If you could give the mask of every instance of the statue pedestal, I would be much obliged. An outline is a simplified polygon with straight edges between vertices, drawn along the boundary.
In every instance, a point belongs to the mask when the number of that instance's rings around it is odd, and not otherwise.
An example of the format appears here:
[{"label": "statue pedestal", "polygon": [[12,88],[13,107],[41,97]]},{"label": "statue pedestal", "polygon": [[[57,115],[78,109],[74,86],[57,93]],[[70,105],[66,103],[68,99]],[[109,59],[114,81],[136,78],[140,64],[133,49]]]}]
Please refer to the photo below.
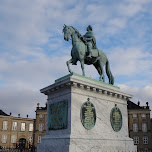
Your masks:
[{"label": "statue pedestal", "polygon": [[[136,146],[134,146],[133,141],[128,135],[128,124],[127,103],[127,99],[133,97],[123,92],[119,88],[96,80],[75,74],[70,74],[66,76],[55,81],[55,83],[41,90],[41,92],[48,96],[47,121],[47,127],[46,136],[42,138],[42,141],[40,145],[38,145],[38,152],[103,152],[130,152],[136,152],[137,150]],[[87,102],[88,98],[90,99],[90,103]]]}]

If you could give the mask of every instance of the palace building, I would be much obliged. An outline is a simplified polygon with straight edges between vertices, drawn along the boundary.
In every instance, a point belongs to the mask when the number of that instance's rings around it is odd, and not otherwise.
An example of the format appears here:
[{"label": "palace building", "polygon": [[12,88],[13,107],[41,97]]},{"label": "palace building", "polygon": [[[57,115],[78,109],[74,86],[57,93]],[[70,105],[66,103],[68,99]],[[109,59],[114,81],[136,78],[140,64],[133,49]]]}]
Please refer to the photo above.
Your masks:
[{"label": "palace building", "polygon": [[24,148],[28,148],[29,146],[33,144],[33,139],[34,121],[36,120],[28,118],[28,116],[27,114],[27,118],[24,118],[20,117],[20,114],[18,114],[18,117],[11,116],[11,112],[10,115],[7,114],[1,110],[0,111],[0,147],[5,148],[15,148],[19,146]]},{"label": "palace building", "polygon": [[39,107],[39,103],[38,102],[36,109],[35,113],[36,112],[35,130],[34,137],[34,145],[37,146],[37,144],[41,143],[41,138],[46,135],[46,127],[47,113],[47,103],[45,107]]},{"label": "palace building", "polygon": [[148,104],[148,102],[146,103],[147,105],[145,106],[140,106],[140,102],[139,102],[136,104],[130,101],[128,101],[128,122],[129,136],[134,139],[134,144],[138,146],[137,147],[138,151],[144,151],[144,152],[152,150],[152,124],[150,118],[150,110]]}]

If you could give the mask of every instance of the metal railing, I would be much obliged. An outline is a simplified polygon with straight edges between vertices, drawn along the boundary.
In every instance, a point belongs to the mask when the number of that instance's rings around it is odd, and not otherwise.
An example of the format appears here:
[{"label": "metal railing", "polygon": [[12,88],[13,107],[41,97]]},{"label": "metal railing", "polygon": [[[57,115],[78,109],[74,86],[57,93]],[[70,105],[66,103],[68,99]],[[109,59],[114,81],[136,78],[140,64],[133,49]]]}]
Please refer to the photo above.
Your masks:
[{"label": "metal railing", "polygon": [[37,152],[37,149],[35,148],[30,148],[32,149],[27,148],[21,149],[23,148],[14,149],[16,148],[6,148],[4,149],[0,149],[0,152]]}]

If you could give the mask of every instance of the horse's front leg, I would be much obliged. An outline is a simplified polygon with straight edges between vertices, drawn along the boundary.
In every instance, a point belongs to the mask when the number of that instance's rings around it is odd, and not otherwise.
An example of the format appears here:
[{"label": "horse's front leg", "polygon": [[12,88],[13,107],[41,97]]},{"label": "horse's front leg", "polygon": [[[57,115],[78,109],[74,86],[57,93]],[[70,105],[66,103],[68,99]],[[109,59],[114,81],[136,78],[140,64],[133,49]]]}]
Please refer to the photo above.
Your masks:
[{"label": "horse's front leg", "polygon": [[82,75],[85,76],[84,65],[84,60],[81,60],[80,62],[82,71]]},{"label": "horse's front leg", "polygon": [[66,62],[68,69],[68,70],[71,74],[72,72],[70,68],[69,64],[73,62],[72,58]]}]

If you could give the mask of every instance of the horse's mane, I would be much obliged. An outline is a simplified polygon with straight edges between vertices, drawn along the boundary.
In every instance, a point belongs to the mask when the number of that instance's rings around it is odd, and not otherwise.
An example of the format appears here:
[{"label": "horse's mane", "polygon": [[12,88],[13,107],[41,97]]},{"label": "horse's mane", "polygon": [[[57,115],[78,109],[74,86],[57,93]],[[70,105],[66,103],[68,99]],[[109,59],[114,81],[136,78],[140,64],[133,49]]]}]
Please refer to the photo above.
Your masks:
[{"label": "horse's mane", "polygon": [[73,28],[78,35],[79,38],[82,36],[78,30],[72,26],[69,27]]}]

